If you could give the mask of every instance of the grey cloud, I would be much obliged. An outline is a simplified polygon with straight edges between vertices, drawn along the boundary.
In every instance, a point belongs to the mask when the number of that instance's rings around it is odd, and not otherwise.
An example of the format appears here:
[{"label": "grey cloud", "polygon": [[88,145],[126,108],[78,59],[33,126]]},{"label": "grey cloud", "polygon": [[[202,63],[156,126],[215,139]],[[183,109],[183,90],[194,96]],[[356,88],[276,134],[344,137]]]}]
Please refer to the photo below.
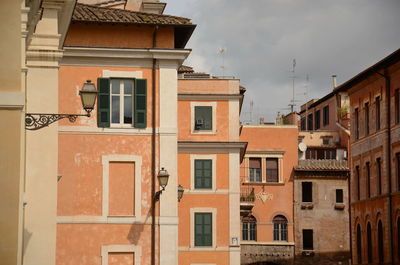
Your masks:
[{"label": "grey cloud", "polygon": [[308,98],[322,97],[331,90],[331,74],[337,74],[339,84],[345,81],[400,47],[400,1],[394,0],[377,1],[373,0],[320,0],[316,1],[308,0],[169,0],[166,12],[171,14],[189,17],[198,25],[188,45],[193,51],[187,62],[198,71],[205,71],[217,75],[222,75],[222,59],[218,52],[219,48],[224,47],[228,50],[225,55],[225,75],[232,75],[241,79],[241,83],[248,88],[242,118],[246,119],[250,101],[254,100],[254,110],[253,117],[263,116],[268,120],[273,120],[277,111],[285,112],[292,95],[292,86],[291,75],[292,59],[296,57],[296,98],[300,100],[299,105],[305,102],[305,77],[308,73],[310,77]]}]

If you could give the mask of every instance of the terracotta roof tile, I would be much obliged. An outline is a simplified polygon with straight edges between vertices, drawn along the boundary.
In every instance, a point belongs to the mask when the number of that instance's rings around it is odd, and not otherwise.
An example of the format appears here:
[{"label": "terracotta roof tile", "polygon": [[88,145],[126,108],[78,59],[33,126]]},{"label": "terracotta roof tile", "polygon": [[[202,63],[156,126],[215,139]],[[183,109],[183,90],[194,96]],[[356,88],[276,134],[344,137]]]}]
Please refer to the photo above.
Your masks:
[{"label": "terracotta roof tile", "polygon": [[192,67],[184,65],[181,65],[178,70],[178,73],[194,73],[194,71]]},{"label": "terracotta roof tile", "polygon": [[138,12],[113,8],[101,7],[88,5],[77,3],[72,16],[72,22],[82,22],[105,23],[144,24],[155,25],[193,25],[190,19],[181,17],[167,15],[163,15],[148,13]]},{"label": "terracotta roof tile", "polygon": [[299,163],[295,168],[296,171],[349,171],[348,165],[346,160],[313,160],[309,159],[311,160],[299,160]]}]

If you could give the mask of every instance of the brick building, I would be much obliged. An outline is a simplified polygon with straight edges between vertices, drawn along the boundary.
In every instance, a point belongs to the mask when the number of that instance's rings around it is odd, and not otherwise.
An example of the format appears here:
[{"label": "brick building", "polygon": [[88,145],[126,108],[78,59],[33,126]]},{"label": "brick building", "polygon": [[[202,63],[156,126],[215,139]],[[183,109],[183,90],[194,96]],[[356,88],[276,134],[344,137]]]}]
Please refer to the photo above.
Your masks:
[{"label": "brick building", "polygon": [[400,264],[400,144],[400,51],[399,49],[377,63],[352,78],[338,87],[338,92],[347,91],[350,99],[351,127],[351,190],[350,194],[351,206],[351,244],[353,264]]},{"label": "brick building", "polygon": [[333,91],[320,99],[314,99],[302,105],[300,113],[301,119],[299,137],[299,164],[295,167],[294,184],[295,250],[295,264],[328,264],[347,263],[350,258],[349,233],[349,216],[348,183],[349,172],[348,163],[349,132],[348,97],[346,92],[338,92],[335,88],[335,77]]}]

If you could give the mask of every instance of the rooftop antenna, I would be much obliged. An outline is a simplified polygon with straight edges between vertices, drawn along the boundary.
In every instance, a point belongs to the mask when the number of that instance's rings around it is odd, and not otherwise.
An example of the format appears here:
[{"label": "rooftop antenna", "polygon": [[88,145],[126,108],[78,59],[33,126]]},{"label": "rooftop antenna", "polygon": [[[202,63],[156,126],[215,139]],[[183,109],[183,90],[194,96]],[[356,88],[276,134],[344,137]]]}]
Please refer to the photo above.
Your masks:
[{"label": "rooftop antenna", "polygon": [[295,75],[296,59],[293,59],[292,72],[291,70],[292,74],[292,99],[290,104],[289,105],[291,108],[291,113],[295,112],[294,111],[294,106],[296,106],[295,101],[295,80],[296,76]]},{"label": "rooftop antenna", "polygon": [[250,102],[250,123],[251,125],[253,120],[252,117],[253,107],[254,103],[252,99]]},{"label": "rooftop antenna", "polygon": [[221,54],[222,58],[222,63],[221,67],[222,73],[222,77],[226,76],[225,75],[225,65],[224,60],[225,62],[225,56],[226,48],[220,48],[219,50],[219,54]]}]

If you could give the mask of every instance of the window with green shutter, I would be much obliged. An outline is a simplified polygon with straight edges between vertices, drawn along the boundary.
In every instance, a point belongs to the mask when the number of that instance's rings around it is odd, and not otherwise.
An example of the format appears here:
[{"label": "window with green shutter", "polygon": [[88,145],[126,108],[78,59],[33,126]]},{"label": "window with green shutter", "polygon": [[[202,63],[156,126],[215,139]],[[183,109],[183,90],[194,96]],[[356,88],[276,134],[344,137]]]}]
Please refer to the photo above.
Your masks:
[{"label": "window with green shutter", "polygon": [[195,219],[195,246],[212,246],[212,213],[195,213],[194,217]]},{"label": "window with green shutter", "polygon": [[195,189],[211,189],[212,187],[212,160],[210,159],[196,159],[194,163],[195,163],[194,168],[195,166]]},{"label": "window with green shutter", "polygon": [[198,130],[212,130],[212,107],[210,106],[195,106],[194,110],[195,112],[195,125],[194,123],[195,128],[193,129]]},{"label": "window with green shutter", "polygon": [[125,78],[121,79],[111,78],[98,78],[98,88],[99,92],[98,109],[98,127],[125,127],[146,128],[146,112],[147,106],[146,102],[147,98],[147,80],[143,79]]}]

